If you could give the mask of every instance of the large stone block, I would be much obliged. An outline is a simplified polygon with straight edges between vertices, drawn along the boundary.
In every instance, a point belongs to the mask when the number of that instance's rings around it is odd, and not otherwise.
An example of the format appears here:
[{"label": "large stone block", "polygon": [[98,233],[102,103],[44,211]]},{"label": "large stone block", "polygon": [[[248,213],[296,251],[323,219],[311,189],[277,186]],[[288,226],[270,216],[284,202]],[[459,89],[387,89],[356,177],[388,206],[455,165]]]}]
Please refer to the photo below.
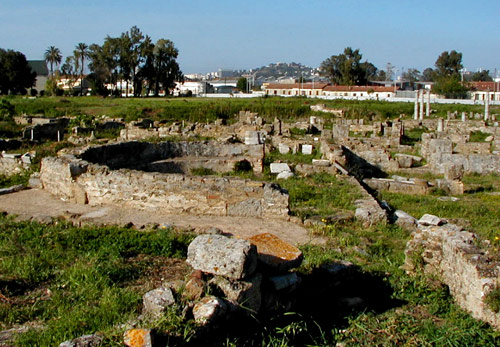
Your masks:
[{"label": "large stone block", "polygon": [[228,237],[220,235],[200,235],[189,245],[187,261],[194,269],[213,274],[227,277],[233,279],[241,279],[246,277],[252,275],[256,268],[257,262],[257,254],[256,247],[248,241]]},{"label": "large stone block", "polygon": [[270,165],[270,169],[271,173],[279,173],[285,171],[291,171],[290,167],[285,163],[271,163]]},{"label": "large stone block", "polygon": [[253,236],[247,240],[257,247],[258,260],[267,267],[277,271],[287,271],[300,265],[303,259],[302,252],[297,248],[282,240],[273,234],[268,233],[264,233]]}]

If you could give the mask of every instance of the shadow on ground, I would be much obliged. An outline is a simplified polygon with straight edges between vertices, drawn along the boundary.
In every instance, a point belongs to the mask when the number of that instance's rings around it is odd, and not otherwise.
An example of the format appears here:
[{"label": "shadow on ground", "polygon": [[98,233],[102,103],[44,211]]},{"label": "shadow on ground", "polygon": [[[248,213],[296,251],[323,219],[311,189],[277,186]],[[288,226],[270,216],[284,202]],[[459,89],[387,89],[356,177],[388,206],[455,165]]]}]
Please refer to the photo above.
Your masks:
[{"label": "shadow on ground", "polygon": [[205,346],[217,346],[226,345],[249,346],[277,345],[281,346],[322,345],[334,343],[335,339],[335,331],[347,328],[349,318],[368,312],[378,314],[402,305],[406,302],[392,298],[393,291],[384,274],[368,273],[355,266],[345,266],[336,264],[333,268],[323,267],[317,269],[310,274],[302,275],[302,282],[295,296],[296,300],[292,308],[285,313],[277,314],[262,314],[257,317],[253,317],[222,323],[218,329],[199,334],[188,342],[170,337],[164,337],[167,344],[196,346],[201,344]]}]

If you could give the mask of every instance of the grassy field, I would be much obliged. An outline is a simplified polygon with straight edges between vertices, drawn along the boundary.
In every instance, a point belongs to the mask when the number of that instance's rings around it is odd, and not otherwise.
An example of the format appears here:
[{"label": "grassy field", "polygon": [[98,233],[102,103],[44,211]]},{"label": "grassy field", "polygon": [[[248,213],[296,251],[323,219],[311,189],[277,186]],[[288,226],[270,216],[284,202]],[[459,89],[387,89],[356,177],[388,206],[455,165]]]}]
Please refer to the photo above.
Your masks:
[{"label": "grassy field", "polygon": [[[65,97],[47,97],[32,99],[17,97],[5,97],[14,106],[17,114],[40,114],[48,117],[75,116],[81,115],[98,116],[104,115],[115,118],[123,118],[128,121],[140,118],[149,118],[161,120],[184,120],[196,122],[203,122],[212,121],[218,118],[230,119],[241,110],[247,110],[258,113],[266,119],[271,120],[277,117],[285,121],[289,121],[320,114],[327,120],[333,116],[323,113],[318,113],[310,110],[310,105],[324,103],[327,107],[345,110],[346,117],[351,118],[392,119],[404,114],[411,116],[414,108],[413,103],[373,101],[327,100],[300,98],[286,98],[274,97],[243,99],[235,98],[138,98]],[[484,112],[483,106],[433,104],[432,108],[436,111],[433,116],[446,116],[446,111]],[[491,114],[500,113],[500,107],[491,105]]]},{"label": "grassy field", "polygon": [[[254,346],[483,346],[500,346],[500,334],[486,324],[473,319],[455,304],[446,286],[421,274],[410,278],[402,269],[405,245],[411,235],[395,225],[375,225],[368,228],[354,221],[313,227],[310,231],[326,238],[325,245],[303,245],[304,261],[298,271],[303,279],[304,286],[294,311],[271,317],[253,318],[238,327],[230,324],[217,334],[199,337],[194,334],[194,324],[174,308],[153,325],[160,333],[171,337],[171,345]],[[140,231],[115,227],[91,227],[77,228],[59,220],[49,225],[16,221],[0,215],[0,331],[28,323],[37,327],[17,337],[16,346],[54,346],[67,339],[97,332],[103,333],[105,346],[122,346],[122,324],[141,313],[141,295],[161,284],[163,280],[182,278],[188,270],[183,263],[192,234],[164,229]],[[120,99],[89,97],[28,99],[9,97],[17,113],[40,114],[45,116],[118,117],[129,121],[144,117],[165,121],[182,120],[205,122],[221,118],[231,121],[240,110],[251,110],[271,121],[276,116],[288,122],[318,114],[308,108],[312,103],[325,103],[328,107],[345,109],[348,117],[383,119],[413,114],[413,103],[402,103],[312,100],[303,98],[219,99],[187,98]],[[493,247],[500,248],[498,225],[500,215],[499,176],[465,176],[466,194],[457,202],[438,201],[439,195],[417,196],[383,193],[382,197],[393,207],[402,209],[418,218],[425,213],[431,213],[465,226],[492,242]],[[303,219],[315,216],[326,217],[345,210],[352,211],[359,192],[346,181],[336,177],[322,174],[277,182],[289,191],[291,214]],[[327,283],[319,270],[321,266],[338,260],[348,260],[356,266],[354,272],[345,284]],[[64,142],[24,147],[20,151],[37,150],[38,156],[32,168],[36,171],[40,159],[70,145]],[[294,164],[307,163],[320,155],[282,155],[273,151],[267,161],[281,160]],[[482,112],[482,106],[434,105],[436,116],[445,116],[447,111]],[[0,121],[0,133],[12,138],[19,130],[10,119]],[[27,175],[0,178],[0,187],[27,182]],[[405,135],[408,144],[415,144],[425,129],[415,129]],[[345,297],[358,298],[359,304],[339,309],[338,301]],[[262,178],[246,172],[230,172],[248,178]],[[326,113],[320,115],[328,121],[333,121]],[[276,180],[266,172],[264,179]],[[499,111],[492,106],[492,114]],[[197,174],[208,174],[201,169]]]}]

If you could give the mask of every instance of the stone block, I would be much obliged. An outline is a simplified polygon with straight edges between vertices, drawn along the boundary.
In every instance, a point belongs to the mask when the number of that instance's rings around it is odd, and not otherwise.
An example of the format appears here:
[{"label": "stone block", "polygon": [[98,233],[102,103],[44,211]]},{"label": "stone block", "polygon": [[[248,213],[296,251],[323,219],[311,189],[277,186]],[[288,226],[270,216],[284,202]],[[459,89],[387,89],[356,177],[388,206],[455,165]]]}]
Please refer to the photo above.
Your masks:
[{"label": "stone block", "polygon": [[223,319],[228,311],[229,307],[225,301],[219,298],[212,296],[207,296],[194,305],[193,310],[193,315],[195,322],[203,326],[215,323]]},{"label": "stone block", "polygon": [[280,172],[277,176],[277,179],[288,179],[292,177],[294,177],[294,173],[293,173],[289,171],[284,171]]},{"label": "stone block", "polygon": [[256,247],[246,240],[241,240],[220,235],[200,235],[193,240],[188,248],[188,256],[186,261],[195,269],[211,274],[224,276],[233,279],[241,279],[253,274],[256,268],[257,262],[257,254]]},{"label": "stone block", "polygon": [[416,227],[417,223],[417,222],[416,218],[415,218],[404,211],[400,210],[396,210],[394,214],[395,220],[395,224],[403,228],[408,229],[412,229]]},{"label": "stone block", "polygon": [[155,318],[159,318],[166,309],[167,308],[175,304],[175,300],[173,296],[172,290],[169,288],[161,287],[148,292],[143,296],[143,314]]},{"label": "stone block", "polygon": [[153,333],[151,329],[128,329],[124,334],[124,344],[129,347],[153,347],[154,340],[153,337]]},{"label": "stone block", "polygon": [[313,150],[313,146],[308,144],[304,144],[303,146],[302,144],[301,151],[302,149],[302,154],[307,155],[311,155]]},{"label": "stone block", "polygon": [[464,168],[462,164],[455,163],[451,162],[448,162],[443,164],[444,175],[445,179],[450,180],[461,180],[464,174]]},{"label": "stone block", "polygon": [[284,275],[278,276],[273,276],[268,278],[269,281],[273,289],[277,291],[285,290],[285,289],[289,291],[296,289],[300,282],[300,278],[298,277],[296,273],[289,273]]},{"label": "stone block", "polygon": [[205,291],[205,284],[202,278],[202,272],[198,270],[194,270],[189,279],[185,285],[183,293],[182,291],[183,296],[190,300],[199,300],[203,295]]},{"label": "stone block", "polygon": [[244,143],[247,145],[256,145],[264,143],[263,138],[260,132],[256,131],[246,131],[245,134],[245,139]]},{"label": "stone block", "polygon": [[272,174],[279,173],[285,171],[291,171],[290,167],[285,163],[271,163],[270,166],[270,170]]},{"label": "stone block", "polygon": [[418,220],[418,224],[420,224],[426,226],[438,226],[446,223],[445,222],[443,219],[442,219],[434,215],[426,214],[425,214]]},{"label": "stone block", "polygon": [[224,293],[226,299],[233,303],[235,305],[251,311],[252,313],[256,313],[259,311],[261,304],[261,290],[262,276],[259,272],[246,280],[231,280],[221,276],[217,276],[212,279],[209,284],[215,286]]},{"label": "stone block", "polygon": [[303,259],[302,252],[294,246],[269,233],[264,233],[253,236],[247,240],[257,247],[257,256],[259,261],[267,267],[277,271],[287,271],[300,265]]},{"label": "stone block", "polygon": [[71,340],[65,341],[60,344],[59,343],[59,347],[94,347],[101,346],[103,339],[104,338],[100,335],[96,334],[93,334],[89,335],[84,335],[80,337]]},{"label": "stone block", "polygon": [[290,152],[290,147],[282,143],[279,143],[278,148],[278,149],[281,155],[282,154],[286,154]]},{"label": "stone block", "polygon": [[326,167],[330,166],[330,161],[325,159],[312,159],[312,165],[317,166],[321,166]]}]

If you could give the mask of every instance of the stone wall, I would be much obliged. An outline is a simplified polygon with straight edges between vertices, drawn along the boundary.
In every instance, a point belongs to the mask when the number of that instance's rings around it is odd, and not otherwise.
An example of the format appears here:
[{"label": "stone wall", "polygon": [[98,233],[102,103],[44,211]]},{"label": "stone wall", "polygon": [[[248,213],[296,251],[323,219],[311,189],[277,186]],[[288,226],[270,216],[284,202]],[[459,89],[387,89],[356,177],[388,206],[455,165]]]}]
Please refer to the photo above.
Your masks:
[{"label": "stone wall", "polygon": [[189,176],[181,174],[171,174],[148,172],[129,169],[120,169],[114,170],[104,165],[91,163],[69,154],[57,158],[47,157],[42,160],[40,179],[44,188],[54,195],[66,200],[97,205],[110,203],[160,211],[164,213],[181,214],[231,216],[246,216],[280,218],[288,218],[288,193],[275,184],[230,177],[206,176]]},{"label": "stone wall", "polygon": [[133,141],[92,147],[81,154],[82,159],[87,161],[105,165],[112,169],[127,168],[138,169],[148,171],[157,171],[169,173],[189,173],[181,170],[189,170],[194,168],[203,167],[204,163],[210,164],[209,168],[217,172],[225,172],[232,171],[236,162],[245,160],[250,163],[254,172],[258,174],[263,172],[264,150],[264,145],[247,145],[239,143],[231,143],[211,141],[195,142],[167,142],[153,143]]},{"label": "stone wall", "polygon": [[474,234],[466,231],[456,225],[447,223],[436,216],[425,215],[419,220],[418,225],[406,247],[406,258],[405,267],[407,271],[413,272],[422,264],[424,272],[436,276],[449,287],[451,293],[459,305],[470,313],[474,317],[490,323],[495,329],[500,329],[500,314],[490,310],[484,302],[485,295],[500,284],[500,264],[487,257],[483,251],[476,246],[478,242]]},{"label": "stone wall", "polygon": [[[423,134],[422,139],[422,155],[426,158],[428,163],[436,174],[444,174],[444,166],[448,163],[452,163],[459,166],[463,166],[464,172],[468,174],[473,173],[481,174],[500,173],[500,157],[498,154],[486,153],[490,147],[490,143],[461,143],[453,148],[453,141],[448,138],[435,138],[430,134]],[[458,150],[463,153],[457,153]]]}]

